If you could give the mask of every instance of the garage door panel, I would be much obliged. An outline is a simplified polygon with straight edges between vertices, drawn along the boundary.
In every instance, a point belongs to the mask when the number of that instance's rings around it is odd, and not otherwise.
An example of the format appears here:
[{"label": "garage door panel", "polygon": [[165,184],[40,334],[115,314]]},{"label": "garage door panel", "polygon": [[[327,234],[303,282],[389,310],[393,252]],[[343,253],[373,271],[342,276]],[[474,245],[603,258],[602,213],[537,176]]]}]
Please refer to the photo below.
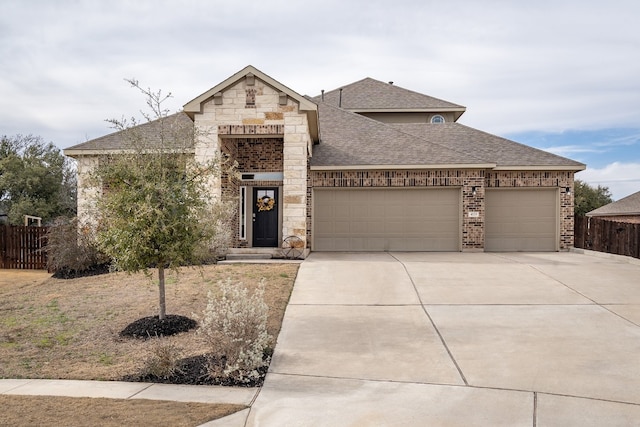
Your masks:
[{"label": "garage door panel", "polygon": [[[409,190],[405,189],[357,190],[331,190],[314,190],[314,250],[321,251],[458,251],[460,247],[460,189],[429,189]],[[326,226],[335,222],[335,227]]]},{"label": "garage door panel", "polygon": [[499,190],[487,190],[485,200],[485,251],[557,251],[558,210],[557,189],[533,190],[526,189],[512,190]]}]

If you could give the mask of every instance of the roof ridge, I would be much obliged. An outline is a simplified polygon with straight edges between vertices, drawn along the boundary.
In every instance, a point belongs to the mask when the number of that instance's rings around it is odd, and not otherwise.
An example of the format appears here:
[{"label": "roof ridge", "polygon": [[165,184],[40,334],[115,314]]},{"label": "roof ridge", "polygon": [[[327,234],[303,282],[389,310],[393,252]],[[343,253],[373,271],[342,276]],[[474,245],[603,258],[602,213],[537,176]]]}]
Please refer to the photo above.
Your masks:
[{"label": "roof ridge", "polygon": [[[422,98],[426,98],[433,102],[447,104],[449,108],[460,108],[467,109],[464,106],[439,98],[409,89],[402,86],[398,86],[391,82],[386,82],[370,77],[367,77],[345,85],[343,85],[315,96],[312,98],[317,102],[321,102],[322,97],[335,96],[340,90],[344,90],[355,86],[364,82],[373,82],[381,87],[390,88],[396,92],[399,92]],[[353,108],[354,110],[358,110],[360,108]]]}]

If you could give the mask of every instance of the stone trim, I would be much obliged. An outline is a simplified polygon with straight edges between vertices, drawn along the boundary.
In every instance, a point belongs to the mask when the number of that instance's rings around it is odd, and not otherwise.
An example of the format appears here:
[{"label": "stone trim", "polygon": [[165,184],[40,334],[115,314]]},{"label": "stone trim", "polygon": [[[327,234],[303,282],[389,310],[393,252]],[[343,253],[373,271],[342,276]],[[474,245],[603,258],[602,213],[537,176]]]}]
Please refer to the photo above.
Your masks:
[{"label": "stone trim", "polygon": [[267,125],[261,124],[245,124],[241,125],[218,125],[218,135],[284,135],[284,125],[280,124],[271,124]]}]

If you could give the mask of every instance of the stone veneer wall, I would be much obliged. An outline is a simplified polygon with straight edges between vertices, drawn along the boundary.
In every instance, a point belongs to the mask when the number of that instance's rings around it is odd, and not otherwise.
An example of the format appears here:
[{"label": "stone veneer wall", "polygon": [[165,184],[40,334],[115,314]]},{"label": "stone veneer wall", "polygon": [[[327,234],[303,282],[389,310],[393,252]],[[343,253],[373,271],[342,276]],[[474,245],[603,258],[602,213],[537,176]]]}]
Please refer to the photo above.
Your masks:
[{"label": "stone veneer wall", "polygon": [[[573,245],[573,194],[568,194],[562,189],[569,187],[573,193],[573,172],[503,171],[494,171],[467,169],[461,170],[454,169],[450,170],[376,170],[344,171],[311,171],[309,175],[307,201],[307,238],[311,243],[312,219],[312,189],[325,187],[348,188],[399,187],[419,188],[438,187],[462,187],[462,208],[463,212],[462,239],[462,250],[475,250],[484,248],[485,188],[551,187],[556,188],[560,187],[560,249],[567,249]],[[479,218],[469,218],[469,212],[479,212]],[[473,187],[476,187],[476,195],[473,194]]]},{"label": "stone veneer wall", "polygon": [[[230,136],[245,138],[277,138],[282,140],[282,158],[277,160],[284,174],[284,181],[276,183],[282,187],[281,201],[282,215],[282,236],[296,235],[305,241],[306,235],[306,208],[307,160],[311,141],[306,114],[298,111],[298,103],[289,97],[286,105],[279,105],[279,92],[255,77],[255,84],[250,86],[244,78],[222,92],[222,105],[216,105],[214,99],[204,102],[202,108],[202,114],[195,114],[195,124],[202,135],[196,147],[196,158],[201,161],[206,161],[215,157],[221,148],[234,154],[247,165],[252,161],[239,152],[239,145],[245,142],[238,142],[235,149],[226,140],[231,141]],[[225,198],[233,192],[238,193],[237,184],[227,180],[228,187],[224,193]],[[222,196],[223,182],[211,182]],[[267,183],[255,181],[246,186],[266,185]]]},{"label": "stone veneer wall", "polygon": [[88,182],[90,172],[98,165],[99,160],[99,156],[79,156],[76,158],[77,164],[77,216],[80,224],[91,224],[96,225],[95,222],[96,215],[95,210],[95,198],[100,195],[102,190],[97,187],[90,186]]}]

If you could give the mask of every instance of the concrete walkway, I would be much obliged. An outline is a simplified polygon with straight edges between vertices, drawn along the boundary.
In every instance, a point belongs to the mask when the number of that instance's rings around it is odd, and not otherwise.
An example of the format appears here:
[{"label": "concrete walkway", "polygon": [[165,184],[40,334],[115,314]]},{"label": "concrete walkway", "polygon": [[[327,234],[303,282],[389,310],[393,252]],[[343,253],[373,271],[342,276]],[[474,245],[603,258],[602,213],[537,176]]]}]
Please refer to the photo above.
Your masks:
[{"label": "concrete walkway", "polygon": [[264,386],[249,413],[247,426],[574,426],[628,426],[640,423],[640,264],[621,257],[598,257],[573,253],[507,254],[465,253],[414,253],[332,254],[314,253],[301,265],[270,370]]}]

